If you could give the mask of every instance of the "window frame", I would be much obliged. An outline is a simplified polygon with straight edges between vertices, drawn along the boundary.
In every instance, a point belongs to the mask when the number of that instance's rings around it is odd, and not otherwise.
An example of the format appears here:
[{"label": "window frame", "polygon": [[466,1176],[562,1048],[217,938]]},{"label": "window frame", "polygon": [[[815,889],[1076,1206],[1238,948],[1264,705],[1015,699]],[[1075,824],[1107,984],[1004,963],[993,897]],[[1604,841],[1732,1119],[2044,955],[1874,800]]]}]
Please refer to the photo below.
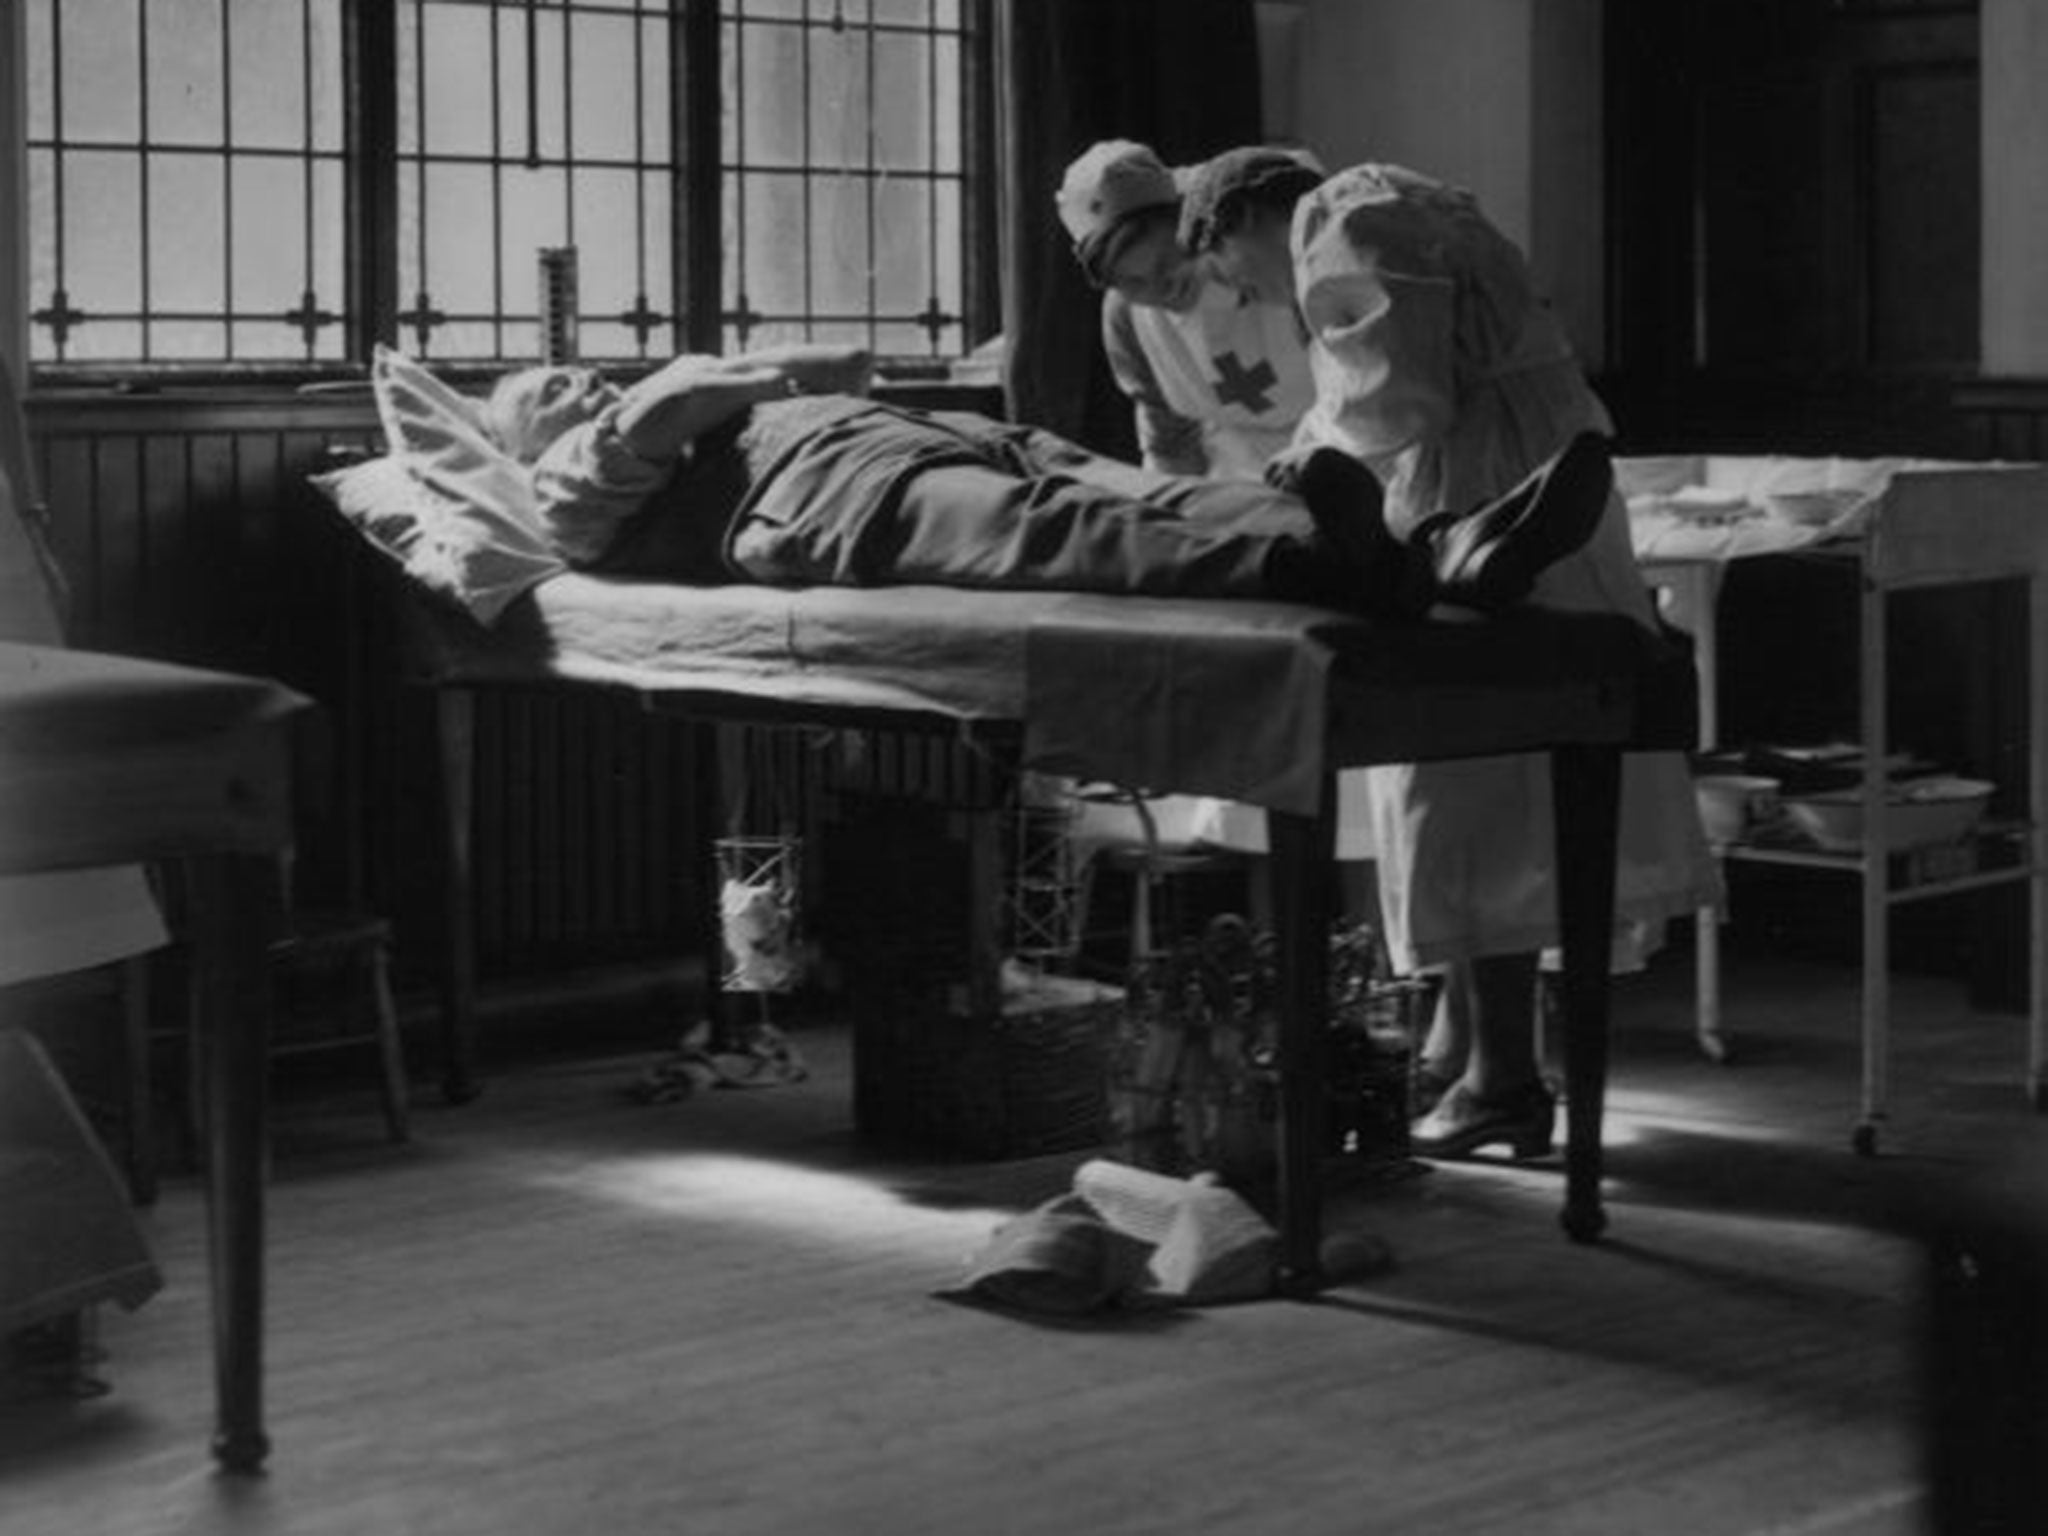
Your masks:
[{"label": "window frame", "polygon": [[[376,345],[406,346],[400,315],[408,307],[400,291],[399,0],[341,0],[344,179],[344,357],[337,359],[261,359],[208,361],[56,362],[23,357],[23,369],[34,388],[113,387],[146,393],[173,386],[291,386],[359,381]],[[669,0],[673,70],[669,114],[676,152],[671,203],[672,279],[668,300],[683,351],[718,351],[724,331],[721,208],[720,0]],[[959,0],[963,26],[963,255],[962,334],[968,350],[1000,331],[994,104],[994,0]],[[883,360],[882,374],[912,378],[940,376],[949,371],[945,359]],[[456,379],[490,377],[506,364],[449,361],[441,368]],[[20,333],[26,345],[33,327],[24,309]]]}]

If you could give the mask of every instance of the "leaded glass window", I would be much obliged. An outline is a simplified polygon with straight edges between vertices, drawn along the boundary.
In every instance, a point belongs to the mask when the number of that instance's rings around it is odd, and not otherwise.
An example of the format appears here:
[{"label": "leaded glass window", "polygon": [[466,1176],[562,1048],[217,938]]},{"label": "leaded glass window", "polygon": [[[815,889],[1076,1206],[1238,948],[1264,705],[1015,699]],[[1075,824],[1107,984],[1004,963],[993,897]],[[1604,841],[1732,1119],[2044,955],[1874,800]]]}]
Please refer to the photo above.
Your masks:
[{"label": "leaded glass window", "polygon": [[891,359],[955,358],[988,334],[985,207],[971,180],[985,129],[983,0],[27,0],[32,361],[42,368],[336,370],[360,363],[371,341],[386,338],[423,357],[483,364],[536,357],[544,347],[540,251],[574,248],[573,334],[579,355],[596,360],[657,359],[693,345],[736,348],[796,337],[862,340]]}]

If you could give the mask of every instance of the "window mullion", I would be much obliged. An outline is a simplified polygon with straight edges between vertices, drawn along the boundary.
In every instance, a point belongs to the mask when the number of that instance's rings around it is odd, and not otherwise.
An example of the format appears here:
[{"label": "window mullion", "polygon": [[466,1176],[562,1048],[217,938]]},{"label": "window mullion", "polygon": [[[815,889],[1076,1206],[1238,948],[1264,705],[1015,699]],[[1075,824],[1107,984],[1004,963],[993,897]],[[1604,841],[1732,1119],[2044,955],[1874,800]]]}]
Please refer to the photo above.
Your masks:
[{"label": "window mullion", "polygon": [[708,352],[722,351],[721,122],[718,0],[671,0],[678,28],[673,53],[671,131],[676,171],[671,200],[674,240],[672,312],[679,316],[678,337],[687,351]]},{"label": "window mullion", "polygon": [[346,0],[344,7],[344,59],[348,298],[349,356],[366,361],[376,342],[395,343],[397,338],[399,217],[396,151],[398,121],[396,0]]}]

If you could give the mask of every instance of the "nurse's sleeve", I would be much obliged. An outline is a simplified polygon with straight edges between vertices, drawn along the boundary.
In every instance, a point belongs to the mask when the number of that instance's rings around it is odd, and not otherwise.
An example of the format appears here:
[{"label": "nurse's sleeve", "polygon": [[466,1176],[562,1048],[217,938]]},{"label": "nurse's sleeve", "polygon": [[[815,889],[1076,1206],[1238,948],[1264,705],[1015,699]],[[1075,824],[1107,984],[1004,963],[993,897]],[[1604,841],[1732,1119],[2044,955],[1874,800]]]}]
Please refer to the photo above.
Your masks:
[{"label": "nurse's sleeve", "polygon": [[1366,460],[1390,457],[1423,442],[1440,441],[1454,418],[1454,284],[1447,278],[1406,276],[1382,272],[1365,259],[1332,261],[1326,258],[1305,265],[1300,304],[1314,343],[1311,354],[1317,389],[1317,409],[1323,438]]},{"label": "nurse's sleeve", "polygon": [[1102,337],[1105,353],[1120,391],[1133,402],[1137,442],[1144,467],[1163,473],[1198,476],[1208,473],[1208,456],[1200,422],[1172,410],[1138,334],[1131,306],[1120,294],[1106,294],[1102,311]]}]

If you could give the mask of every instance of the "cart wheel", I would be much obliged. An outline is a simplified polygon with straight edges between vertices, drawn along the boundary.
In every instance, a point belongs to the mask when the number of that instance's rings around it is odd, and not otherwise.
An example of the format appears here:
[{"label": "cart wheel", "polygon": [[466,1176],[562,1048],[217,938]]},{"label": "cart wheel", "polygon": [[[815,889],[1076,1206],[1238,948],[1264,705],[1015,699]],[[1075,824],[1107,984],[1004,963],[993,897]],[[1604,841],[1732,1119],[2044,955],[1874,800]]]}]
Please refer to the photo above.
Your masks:
[{"label": "cart wheel", "polygon": [[1713,1063],[1724,1066],[1732,1064],[1736,1055],[1733,1042],[1728,1036],[1718,1031],[1700,1031],[1697,1036],[1697,1041],[1703,1055]]},{"label": "cart wheel", "polygon": [[1864,1122],[1857,1125],[1852,1135],[1852,1148],[1857,1155],[1867,1157],[1875,1155],[1877,1148],[1877,1128],[1873,1123]]}]

